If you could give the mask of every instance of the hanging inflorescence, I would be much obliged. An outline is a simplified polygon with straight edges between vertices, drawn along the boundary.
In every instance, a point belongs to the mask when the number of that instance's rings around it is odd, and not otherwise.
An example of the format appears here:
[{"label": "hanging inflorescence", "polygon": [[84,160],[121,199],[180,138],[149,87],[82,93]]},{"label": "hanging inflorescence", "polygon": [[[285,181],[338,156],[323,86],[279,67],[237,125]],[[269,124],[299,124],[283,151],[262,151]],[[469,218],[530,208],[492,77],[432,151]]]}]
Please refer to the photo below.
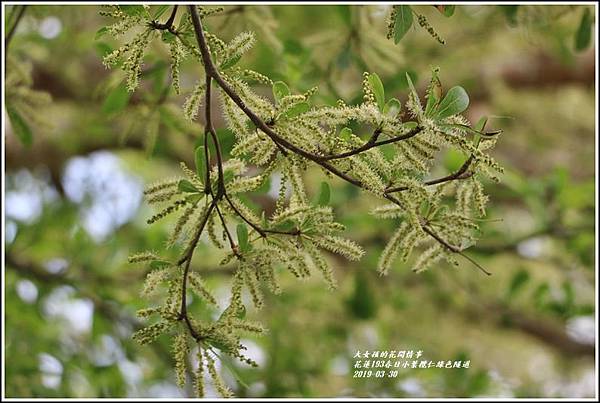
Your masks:
[{"label": "hanging inflorescence", "polygon": [[[307,193],[303,173],[311,166],[317,166],[329,177],[339,178],[379,198],[383,203],[370,212],[376,217],[395,220],[397,227],[380,256],[378,269],[381,274],[387,273],[397,260],[408,261],[414,250],[423,247],[412,268],[419,273],[442,259],[458,266],[457,256],[476,242],[479,231],[478,219],[485,214],[486,199],[481,181],[485,177],[495,180],[502,169],[486,152],[495,144],[498,132],[484,132],[485,118],[473,126],[461,115],[470,101],[463,87],[453,87],[444,93],[437,68],[432,70],[432,78],[423,104],[408,74],[409,96],[404,107],[396,98],[386,99],[383,85],[376,73],[363,74],[363,102],[352,106],[340,101],[330,106],[316,106],[312,99],[318,89],[296,94],[282,81],[274,81],[258,72],[235,66],[256,40],[251,32],[243,32],[227,42],[202,28],[201,19],[219,11],[190,5],[175,27],[176,5],[168,22],[163,25],[150,18],[146,8],[126,14],[120,6],[110,6],[106,14],[119,20],[108,29],[117,36],[134,27],[139,30],[132,40],[104,58],[107,67],[121,61],[130,91],[137,89],[142,61],[150,40],[160,37],[170,48],[173,87],[179,92],[179,66],[188,57],[203,64],[205,77],[200,77],[183,103],[183,113],[190,122],[197,119],[201,107],[210,117],[211,99],[218,98],[227,127],[236,136],[230,159],[223,160],[218,137],[210,121],[205,122],[204,144],[194,150],[195,167],[181,163],[181,176],[150,185],[144,193],[149,204],[160,206],[157,213],[148,220],[149,225],[172,215],[177,216],[167,243],[178,251],[177,259],[169,260],[154,252],[143,252],[130,257],[130,262],[151,266],[142,293],[156,301],[159,290],[166,290],[166,297],[154,306],[140,310],[139,316],[156,318],[154,323],[134,334],[139,343],[149,343],[165,332],[173,335],[173,353],[178,384],[185,382],[189,354],[195,350],[196,364],[194,385],[199,396],[204,393],[203,378],[207,372],[223,397],[232,394],[217,374],[215,362],[219,351],[252,365],[257,364],[244,355],[240,338],[245,332],[262,333],[263,327],[246,319],[242,293],[247,293],[257,309],[264,305],[264,289],[276,294],[282,290],[278,279],[287,272],[298,278],[310,277],[316,270],[332,290],[337,283],[325,251],[358,261],[365,253],[357,243],[341,236],[345,226],[335,221],[328,184],[324,181],[316,198]],[[209,243],[226,253],[221,265],[233,265],[230,299],[221,307],[199,272],[191,260],[203,234]],[[258,213],[244,202],[244,196],[264,186],[275,172],[282,179],[273,214]],[[452,148],[466,155],[458,170],[444,177],[429,179],[437,153]],[[188,291],[207,304],[223,310],[217,319],[195,317],[188,309]],[[272,97],[258,95],[250,85],[255,82],[272,86]]]}]

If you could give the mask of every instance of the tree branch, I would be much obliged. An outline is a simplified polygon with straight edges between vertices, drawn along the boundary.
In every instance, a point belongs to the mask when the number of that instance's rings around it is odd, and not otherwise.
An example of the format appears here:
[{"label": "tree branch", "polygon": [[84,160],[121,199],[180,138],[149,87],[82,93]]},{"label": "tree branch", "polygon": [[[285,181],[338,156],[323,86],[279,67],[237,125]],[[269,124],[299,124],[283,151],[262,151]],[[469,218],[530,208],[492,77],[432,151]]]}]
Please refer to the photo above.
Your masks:
[{"label": "tree branch", "polygon": [[[466,172],[473,160],[473,156],[471,155],[456,172],[443,177],[431,180],[424,182],[425,185],[429,186],[441,183],[459,179],[465,179],[472,176],[472,173],[468,173]],[[404,191],[410,189],[405,186],[400,186],[398,187],[387,188],[386,192],[387,194]]]},{"label": "tree branch", "polygon": [[[202,23],[195,6],[188,4],[188,9],[190,13],[206,76],[212,77],[221,88],[230,98],[244,113],[258,129],[262,130],[276,145],[283,147],[319,165],[328,171],[342,179],[364,190],[368,190],[367,186],[359,180],[344,173],[326,161],[327,157],[315,155],[295,145],[282,137],[276,132],[248,107],[237,93],[221,76],[214,64],[211,57],[210,52],[204,33]],[[450,180],[457,179],[468,169],[473,157],[471,156],[459,170],[453,174],[446,177],[431,181],[425,184],[432,184],[439,183]],[[480,270],[489,275],[483,268],[456,248],[448,244],[435,234],[427,231],[434,239],[453,252],[462,255],[476,265]],[[389,189],[382,196],[387,199],[400,206],[404,207],[400,201],[389,194]],[[413,136],[417,134],[420,130],[416,130],[407,134]],[[365,150],[373,146],[368,144],[361,147]],[[371,142],[376,144],[377,132],[375,132],[373,138],[376,140]],[[388,142],[399,141],[398,138],[388,140]]]}]

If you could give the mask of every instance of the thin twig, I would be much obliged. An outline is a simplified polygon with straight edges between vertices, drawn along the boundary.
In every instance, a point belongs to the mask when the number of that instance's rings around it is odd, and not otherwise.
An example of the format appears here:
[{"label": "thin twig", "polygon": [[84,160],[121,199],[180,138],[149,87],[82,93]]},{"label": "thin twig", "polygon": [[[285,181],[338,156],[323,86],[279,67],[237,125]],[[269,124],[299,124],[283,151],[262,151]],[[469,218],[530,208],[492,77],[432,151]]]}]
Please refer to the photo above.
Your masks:
[{"label": "thin twig", "polygon": [[330,155],[318,158],[325,161],[336,159],[340,159],[345,158],[356,155],[363,152],[373,148],[388,144],[393,143],[411,138],[421,132],[424,129],[420,126],[413,129],[407,133],[399,136],[377,142],[377,138],[381,132],[378,130],[376,130],[371,138],[364,145],[350,151],[334,155]]},{"label": "thin twig", "polygon": [[5,54],[7,51],[10,43],[15,33],[17,28],[23,17],[27,7],[27,5],[22,5],[16,17],[15,23],[13,25],[7,35],[5,39]]},{"label": "thin twig", "polygon": [[[429,186],[441,183],[459,179],[465,179],[472,176],[472,174],[466,172],[473,160],[473,156],[471,155],[456,172],[440,178],[434,179],[424,182],[424,186],[425,185]],[[396,187],[389,188],[384,192],[387,194],[404,191],[410,189],[406,186],[400,186]]]}]

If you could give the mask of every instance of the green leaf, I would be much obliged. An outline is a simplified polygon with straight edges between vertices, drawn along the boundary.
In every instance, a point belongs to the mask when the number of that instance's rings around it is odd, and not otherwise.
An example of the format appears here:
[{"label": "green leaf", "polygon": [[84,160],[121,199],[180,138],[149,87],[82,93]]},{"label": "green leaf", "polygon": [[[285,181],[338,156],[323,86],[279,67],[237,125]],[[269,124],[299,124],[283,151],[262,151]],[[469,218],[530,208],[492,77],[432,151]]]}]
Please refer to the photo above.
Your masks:
[{"label": "green leaf", "polygon": [[220,66],[221,69],[227,69],[233,66],[238,63],[241,59],[241,55],[238,54],[224,61]]},{"label": "green leaf", "polygon": [[591,39],[592,23],[592,19],[591,14],[589,8],[585,8],[585,9],[575,36],[575,48],[577,51],[581,51],[585,49],[590,45]]},{"label": "green leaf", "polygon": [[406,78],[408,85],[408,86],[412,93],[414,97],[417,102],[419,101],[419,97],[415,87],[411,78],[408,72],[406,72]]},{"label": "green leaf", "polygon": [[233,171],[229,169],[226,169],[223,174],[223,180],[225,184],[228,183],[233,180],[234,176],[235,176]]},{"label": "green leaf", "polygon": [[457,170],[465,162],[465,157],[463,153],[451,147],[446,153],[444,160],[444,166],[448,171],[453,172]]},{"label": "green leaf", "polygon": [[296,225],[294,221],[287,219],[289,220],[286,220],[281,223],[278,224],[273,228],[280,231],[290,231],[296,227]]},{"label": "green leaf", "polygon": [[150,267],[153,269],[157,269],[162,268],[171,264],[170,262],[161,260],[155,260],[151,262],[150,263]]},{"label": "green leaf", "polygon": [[198,146],[195,150],[195,158],[196,172],[199,178],[204,182],[206,177],[206,159],[205,150],[204,146]]},{"label": "green leaf", "polygon": [[351,137],[352,133],[352,129],[348,128],[349,127],[344,127],[344,128],[340,130],[339,135],[343,140],[349,141]]},{"label": "green leaf", "polygon": [[368,78],[369,85],[371,90],[374,94],[376,101],[380,111],[383,111],[385,104],[385,97],[384,88],[381,80],[376,73],[371,73]]},{"label": "green leaf", "polygon": [[442,94],[442,87],[441,82],[439,78],[439,68],[435,68],[437,69],[433,69],[430,84],[428,90],[428,94],[426,106],[425,111],[425,116],[430,116],[436,108],[441,100]]},{"label": "green leaf", "polygon": [[200,200],[204,198],[207,195],[203,193],[193,193],[185,197],[186,201],[191,204],[195,204],[196,203]]},{"label": "green leaf", "polygon": [[273,83],[272,89],[275,100],[279,103],[283,97],[289,95],[290,91],[288,87],[284,82],[280,81],[277,81]]},{"label": "green leaf", "polygon": [[463,88],[459,86],[455,86],[450,89],[444,98],[440,103],[437,109],[437,113],[435,117],[438,119],[442,119],[450,116],[458,114],[466,110],[469,104],[469,98],[466,92]]},{"label": "green leaf", "polygon": [[455,9],[455,6],[453,5],[438,5],[436,7],[440,13],[447,17],[451,17],[454,13]]},{"label": "green leaf", "polygon": [[113,48],[108,44],[104,42],[94,42],[94,47],[99,56],[102,58],[113,51]]},{"label": "green leaf", "polygon": [[418,81],[418,76],[416,72],[412,70],[404,70],[400,69],[397,74],[390,79],[391,80],[386,81],[386,88],[388,92],[393,92],[406,90],[408,87],[408,82],[406,77],[407,73],[411,78],[413,82]]},{"label": "green leaf", "polygon": [[153,16],[153,20],[156,20],[163,15],[165,11],[169,8],[170,5],[166,4],[168,5],[159,5]]},{"label": "green leaf", "polygon": [[198,193],[200,192],[190,181],[183,179],[178,182],[178,189],[183,192],[190,193]]},{"label": "green leaf", "polygon": [[141,14],[145,13],[145,9],[143,6],[139,5],[119,5],[120,9],[126,14],[132,16],[139,15],[143,15]]},{"label": "green leaf", "polygon": [[321,206],[324,206],[328,204],[330,200],[330,187],[328,183],[326,182],[321,182],[319,196],[318,194],[317,204]]},{"label": "green leaf", "polygon": [[231,348],[229,347],[224,343],[218,340],[210,338],[211,339],[207,339],[207,340],[212,347],[216,348],[220,351],[225,353],[229,353],[231,352]]},{"label": "green leaf", "polygon": [[418,123],[413,121],[408,121],[410,122],[405,122],[402,126],[402,128],[409,130],[411,130],[417,127],[418,125]]},{"label": "green leaf", "polygon": [[97,40],[108,32],[108,27],[105,26],[105,27],[100,28],[96,33],[94,39]]},{"label": "green leaf", "polygon": [[6,105],[6,109],[9,119],[11,123],[12,129],[15,134],[25,146],[30,146],[32,142],[33,138],[31,130],[27,123],[13,107]]},{"label": "green leaf", "polygon": [[283,115],[285,118],[289,119],[293,118],[310,110],[310,105],[306,102],[301,102],[286,111]]},{"label": "green leaf", "polygon": [[176,40],[176,36],[172,33],[167,30],[163,30],[165,31],[162,31],[161,36],[162,41],[169,44],[175,41]]},{"label": "green leaf", "polygon": [[383,111],[387,116],[392,117],[396,116],[400,111],[401,109],[401,105],[400,101],[395,98],[391,98],[386,104]]},{"label": "green leaf", "polygon": [[238,224],[236,229],[238,242],[241,252],[245,252],[248,251],[250,244],[249,246],[248,237],[248,230],[246,225],[242,223],[241,223],[239,224]]},{"label": "green leaf", "polygon": [[413,19],[412,10],[410,6],[406,5],[399,5],[394,23],[394,43],[398,44],[399,42],[409,30],[413,23]]},{"label": "green leaf", "polygon": [[474,130],[481,132],[483,131],[487,123],[488,119],[488,117],[486,116],[482,116],[473,127]]},{"label": "green leaf", "polygon": [[118,112],[122,110],[126,107],[128,103],[130,98],[130,94],[127,89],[124,85],[120,84],[111,90],[108,95],[103,104],[102,108],[102,112],[106,114],[112,114]]}]

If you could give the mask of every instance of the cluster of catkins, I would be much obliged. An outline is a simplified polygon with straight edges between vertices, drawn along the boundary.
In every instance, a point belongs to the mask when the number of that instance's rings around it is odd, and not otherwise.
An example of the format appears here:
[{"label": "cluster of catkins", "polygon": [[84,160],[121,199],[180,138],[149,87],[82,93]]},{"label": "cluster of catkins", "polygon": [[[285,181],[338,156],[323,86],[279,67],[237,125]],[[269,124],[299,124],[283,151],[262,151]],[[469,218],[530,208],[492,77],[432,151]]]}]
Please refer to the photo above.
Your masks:
[{"label": "cluster of catkins", "polygon": [[[468,106],[468,97],[460,86],[443,93],[436,68],[423,105],[408,75],[409,98],[404,108],[396,98],[386,100],[382,82],[375,73],[365,73],[363,77],[363,103],[348,106],[342,100],[331,106],[316,106],[313,101],[317,88],[294,94],[285,83],[273,81],[261,73],[235,66],[255,41],[253,33],[243,32],[227,42],[208,32],[204,32],[213,62],[224,81],[257,116],[291,146],[285,149],[252,123],[245,112],[220,86],[212,85],[213,97],[217,97],[228,128],[236,136],[231,156],[221,167],[209,163],[211,156],[202,145],[195,150],[196,169],[181,164],[183,176],[150,185],[145,192],[148,203],[163,206],[147,223],[152,223],[177,214],[167,245],[180,251],[180,259],[170,260],[149,251],[131,256],[130,261],[151,267],[142,294],[162,303],[139,311],[140,316],[158,318],[154,323],[136,333],[135,338],[142,343],[151,342],[164,333],[174,334],[173,345],[178,384],[185,383],[188,356],[193,346],[196,350],[195,384],[199,396],[204,392],[203,376],[207,370],[221,395],[231,395],[215,369],[216,350],[253,365],[254,361],[244,356],[240,336],[244,332],[261,333],[262,326],[245,319],[244,291],[258,309],[264,305],[263,287],[276,294],[282,291],[278,279],[287,272],[298,278],[306,278],[316,269],[330,288],[335,288],[336,282],[325,251],[353,260],[359,260],[365,252],[354,242],[339,235],[345,227],[336,221],[329,203],[329,186],[323,183],[317,200],[307,194],[303,174],[315,161],[329,177],[335,171],[385,203],[370,212],[381,219],[394,219],[398,224],[379,260],[378,270],[385,275],[397,259],[407,261],[415,247],[425,246],[413,265],[414,271],[423,271],[442,258],[457,265],[456,255],[476,242],[478,217],[485,215],[486,196],[481,183],[483,176],[496,180],[495,173],[502,170],[485,151],[494,145],[497,136],[483,132],[484,120],[473,127],[460,114]],[[118,6],[110,6],[105,13],[119,20],[108,29],[117,36],[137,26],[140,30],[132,40],[106,56],[104,61],[107,66],[121,65],[127,74],[127,87],[133,91],[138,87],[144,53],[153,39],[160,38],[170,47],[172,82],[176,92],[180,91],[179,68],[183,60],[190,57],[201,62],[200,51],[194,40],[193,27],[187,12],[178,25],[161,32],[141,8],[138,13],[126,13]],[[201,276],[201,268],[190,262],[198,242],[207,242],[225,253],[221,265],[233,267],[231,295],[225,306],[214,297]],[[449,147],[465,154],[465,170],[452,179],[429,184],[427,180],[438,152]],[[273,214],[258,212],[243,201],[245,195],[265,186],[275,173],[282,179]],[[206,93],[204,77],[190,90],[181,110],[189,121],[196,120]],[[217,319],[193,317],[187,309],[185,297],[188,287],[202,304],[208,304],[223,312]],[[250,84],[272,86],[273,97],[258,95]],[[219,10],[198,8],[201,19]],[[234,238],[229,228],[238,224]],[[303,150],[303,155],[293,152],[293,148]],[[225,190],[218,190],[222,179]]]}]

